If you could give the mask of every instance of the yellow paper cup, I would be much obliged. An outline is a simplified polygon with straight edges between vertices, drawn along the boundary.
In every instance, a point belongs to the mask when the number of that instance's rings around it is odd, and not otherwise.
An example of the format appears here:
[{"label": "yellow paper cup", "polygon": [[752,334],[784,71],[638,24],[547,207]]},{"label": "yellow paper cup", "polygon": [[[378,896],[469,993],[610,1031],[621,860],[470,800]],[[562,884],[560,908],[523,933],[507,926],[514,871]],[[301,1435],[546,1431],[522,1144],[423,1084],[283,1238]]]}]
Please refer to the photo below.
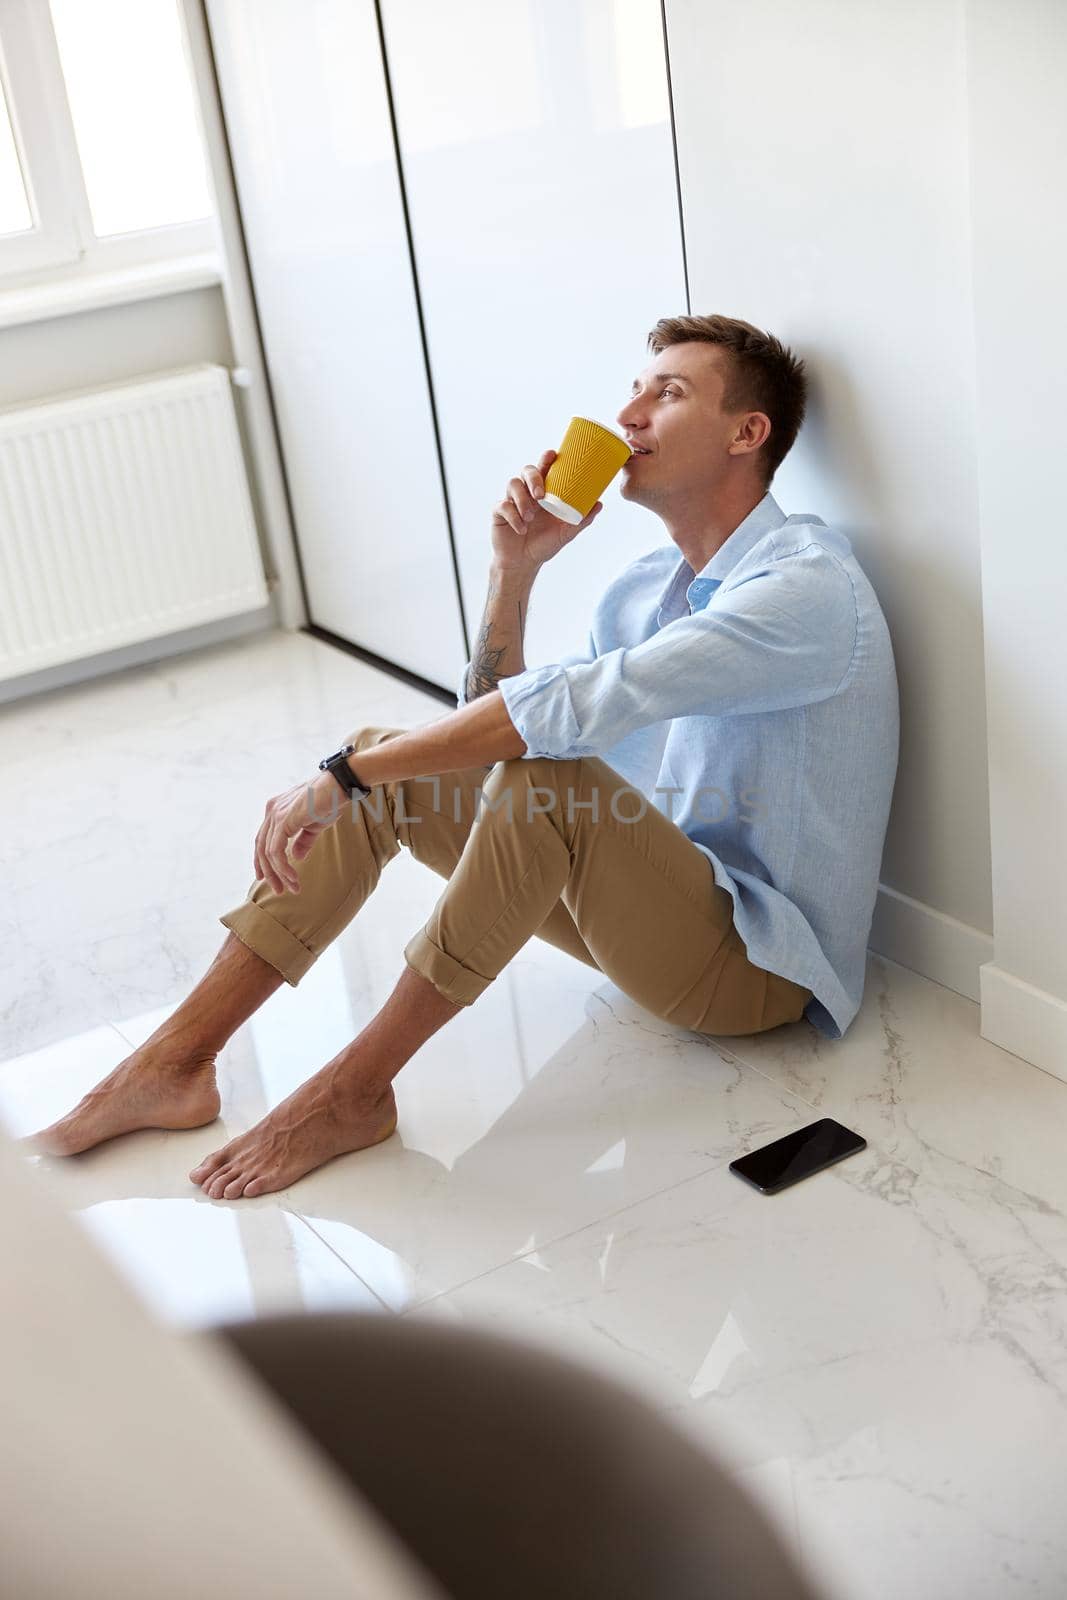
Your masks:
[{"label": "yellow paper cup", "polygon": [[573,525],[581,523],[633,452],[619,434],[589,418],[572,416],[556,458],[545,476],[545,494],[540,504],[558,518]]}]

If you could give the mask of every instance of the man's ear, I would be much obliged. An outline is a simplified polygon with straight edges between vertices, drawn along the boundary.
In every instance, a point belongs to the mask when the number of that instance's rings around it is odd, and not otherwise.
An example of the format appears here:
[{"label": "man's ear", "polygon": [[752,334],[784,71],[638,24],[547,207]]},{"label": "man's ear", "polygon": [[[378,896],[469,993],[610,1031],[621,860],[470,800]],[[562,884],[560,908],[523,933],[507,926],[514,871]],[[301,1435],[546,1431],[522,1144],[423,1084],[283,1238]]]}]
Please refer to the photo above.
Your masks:
[{"label": "man's ear", "polygon": [[766,414],[758,412],[746,413],[740,420],[729,448],[729,454],[749,454],[760,448],[771,434],[771,422]]}]

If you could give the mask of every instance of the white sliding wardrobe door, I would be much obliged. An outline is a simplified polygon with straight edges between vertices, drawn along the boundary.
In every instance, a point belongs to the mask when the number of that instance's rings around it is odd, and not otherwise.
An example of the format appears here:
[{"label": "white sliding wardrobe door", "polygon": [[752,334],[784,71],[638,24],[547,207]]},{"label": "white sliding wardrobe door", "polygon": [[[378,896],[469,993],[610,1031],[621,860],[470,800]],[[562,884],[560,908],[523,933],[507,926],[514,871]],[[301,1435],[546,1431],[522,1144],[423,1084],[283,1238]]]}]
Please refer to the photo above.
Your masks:
[{"label": "white sliding wardrobe door", "polygon": [[313,622],[447,688],[452,686],[465,659],[459,605],[373,0],[208,0],[207,8],[249,256]]},{"label": "white sliding wardrobe door", "polygon": [[[465,607],[473,636],[484,600],[492,507],[524,465],[558,444],[572,413],[612,422],[647,363],[646,335],[658,318],[687,311],[660,0],[380,0]],[[583,644],[593,603],[610,576],[635,555],[667,541],[659,519],[619,498],[616,479],[595,524],[542,571],[533,596],[525,660],[532,666]]]}]

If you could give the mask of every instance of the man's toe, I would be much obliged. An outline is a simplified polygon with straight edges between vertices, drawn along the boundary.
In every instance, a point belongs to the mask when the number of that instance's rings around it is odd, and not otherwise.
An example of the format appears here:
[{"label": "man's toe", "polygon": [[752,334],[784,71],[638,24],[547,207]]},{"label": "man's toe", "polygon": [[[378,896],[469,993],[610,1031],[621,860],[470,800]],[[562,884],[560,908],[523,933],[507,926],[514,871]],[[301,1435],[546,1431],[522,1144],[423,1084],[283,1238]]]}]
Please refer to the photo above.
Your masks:
[{"label": "man's toe", "polygon": [[208,1175],[228,1162],[231,1153],[229,1145],[211,1154],[202,1160],[189,1174],[190,1180],[199,1185]]},{"label": "man's toe", "polygon": [[236,1170],[232,1165],[228,1164],[213,1174],[209,1174],[202,1184],[205,1194],[213,1198],[219,1198],[228,1183],[232,1181],[236,1174]]}]

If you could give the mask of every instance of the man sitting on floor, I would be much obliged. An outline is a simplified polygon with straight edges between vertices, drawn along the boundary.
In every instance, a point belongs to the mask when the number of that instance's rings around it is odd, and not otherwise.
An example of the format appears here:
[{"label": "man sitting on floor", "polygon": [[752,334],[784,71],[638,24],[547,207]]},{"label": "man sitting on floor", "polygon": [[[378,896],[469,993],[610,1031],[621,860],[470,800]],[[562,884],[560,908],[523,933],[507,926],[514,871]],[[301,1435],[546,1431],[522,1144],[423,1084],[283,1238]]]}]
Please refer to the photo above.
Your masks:
[{"label": "man sitting on floor", "polygon": [[25,1142],[48,1153],[73,1154],[134,1128],[195,1128],[218,1117],[215,1059],[226,1040],[285,980],[294,985],[356,914],[401,846],[448,881],[427,924],[406,944],[402,974],[386,1004],[347,1047],[256,1125],[204,1159],[189,1175],[212,1198],[252,1197],[284,1188],[332,1157],[380,1142],[397,1127],[392,1081],[417,1048],[489,985],[534,934],[597,969],[653,1014],[683,1028],[718,1036],[756,1033],[805,1017],[828,1038],[840,1038],[858,1011],[898,754],[899,718],[894,658],[885,618],[847,539],[812,515],[785,517],[768,486],[799,431],[805,408],[804,366],[776,339],[734,318],[663,318],[648,337],[652,361],[617,417],[636,452],[623,469],[621,495],[659,515],[671,538],[617,574],[597,604],[585,652],[527,671],[523,657],[524,625],[536,573],[599,515],[601,503],[575,528],[538,505],[553,451],[523,469],[494,510],[488,601],[456,711],[417,729],[360,728],[319,775],[270,800],[254,846],[256,880],[245,901],[220,919],[230,932],[206,975],[164,1024],[62,1119]]}]

